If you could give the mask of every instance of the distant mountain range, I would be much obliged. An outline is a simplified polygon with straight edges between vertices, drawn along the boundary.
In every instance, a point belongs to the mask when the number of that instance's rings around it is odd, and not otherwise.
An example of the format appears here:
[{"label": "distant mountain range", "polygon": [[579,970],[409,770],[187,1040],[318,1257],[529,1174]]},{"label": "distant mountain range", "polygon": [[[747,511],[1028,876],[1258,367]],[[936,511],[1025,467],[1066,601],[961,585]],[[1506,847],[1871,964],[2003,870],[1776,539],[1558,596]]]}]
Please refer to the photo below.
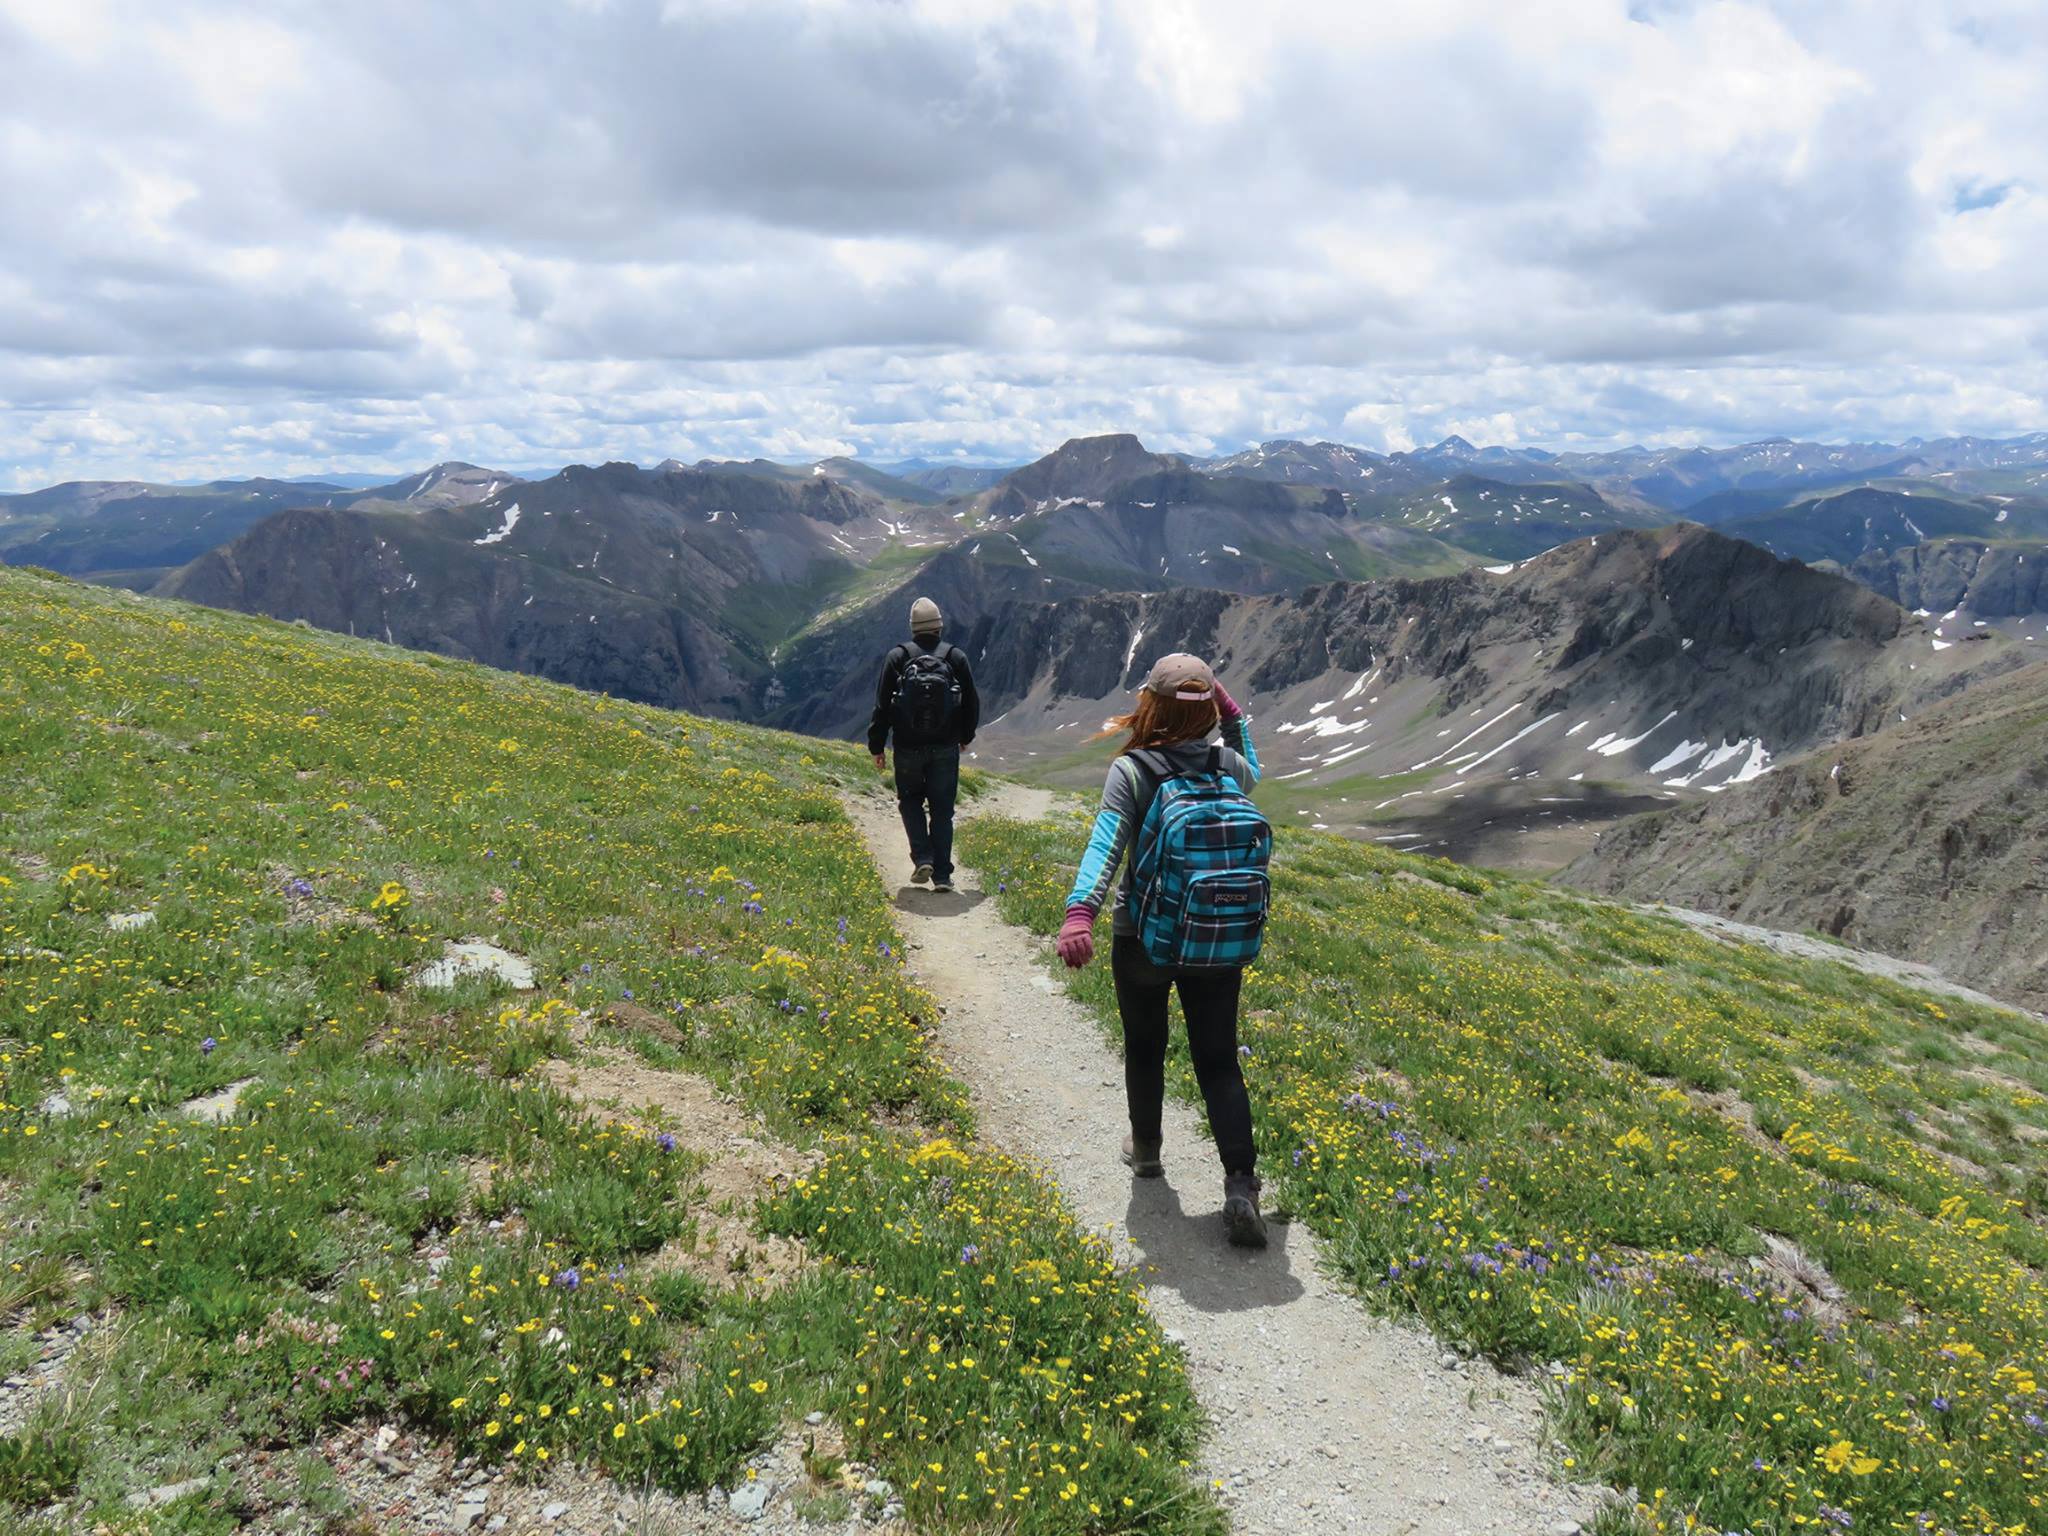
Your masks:
[{"label": "distant mountain range", "polygon": [[185,487],[134,482],[72,482],[25,494],[0,496],[0,563],[39,565],[62,573],[141,588],[277,513],[300,508],[406,508],[417,511],[469,505],[518,480],[516,476],[453,461],[391,482],[359,487],[328,482],[257,479]]},{"label": "distant mountain range", "polygon": [[1832,445],[1775,438],[1724,448],[1626,449],[1593,453],[1502,447],[1477,448],[1456,435],[1427,448],[1383,455],[1338,444],[1279,440],[1198,466],[1212,471],[1316,485],[1409,489],[1426,480],[1470,470],[1498,480],[1574,481],[1587,484],[1611,499],[1636,500],[1671,511],[1685,511],[1718,495],[1788,493],[1872,480],[1919,479],[1949,483],[1953,489],[1973,493],[2048,492],[2048,432],[2007,440],[1961,437],[1890,444]]},{"label": "distant mountain range", "polygon": [[[1385,455],[1341,444],[1275,440],[1233,455],[1206,459],[1148,452],[1127,434],[1090,439],[1094,469],[1062,462],[1066,496],[1090,500],[1145,474],[1192,472],[1213,480],[1256,480],[1336,492],[1359,519],[1402,523],[1437,536],[1469,530],[1461,545],[1487,558],[1520,558],[1551,542],[1609,526],[1656,526],[1675,512],[1807,560],[1854,558],[1948,535],[2004,540],[2048,535],[2048,432],[2004,441],[1963,437],[1890,444],[1831,445],[1774,438],[1727,448],[1631,449],[1592,453],[1474,445],[1456,435],[1426,448]],[[164,486],[138,482],[76,482],[0,499],[0,562],[42,564],[69,573],[141,586],[283,509],[412,504],[414,509],[480,500],[493,488],[547,477],[449,463],[397,481],[369,483],[360,475]],[[792,465],[768,460],[667,462],[655,467],[774,478],[831,477],[899,507],[967,500],[1006,486],[1016,494],[995,515],[1014,515],[1046,498],[1038,485],[1056,456],[1010,468],[918,459],[877,463],[842,457]],[[1824,493],[1854,488],[1891,495],[1869,531],[1857,533],[1865,510]],[[1543,517],[1570,503],[1552,526]]]},{"label": "distant mountain range", "polygon": [[1282,440],[1209,461],[1151,451],[1129,433],[1082,438],[1010,471],[939,463],[712,461],[576,466],[537,479],[454,463],[373,487],[257,481],[178,488],[98,482],[0,499],[0,557],[527,671],[637,699],[835,735],[857,728],[876,657],[901,635],[912,596],[933,595],[984,671],[990,725],[984,759],[1055,778],[1083,776],[1078,741],[1168,644],[1219,650],[1271,725],[1277,796],[1327,824],[1474,856],[1507,857],[1506,834],[1560,861],[1619,812],[1740,782],[1800,752],[1873,730],[2037,645],[2048,500],[2048,437],[1834,446],[1771,440],[1732,448],[1569,453],[1444,442],[1400,454]]}]

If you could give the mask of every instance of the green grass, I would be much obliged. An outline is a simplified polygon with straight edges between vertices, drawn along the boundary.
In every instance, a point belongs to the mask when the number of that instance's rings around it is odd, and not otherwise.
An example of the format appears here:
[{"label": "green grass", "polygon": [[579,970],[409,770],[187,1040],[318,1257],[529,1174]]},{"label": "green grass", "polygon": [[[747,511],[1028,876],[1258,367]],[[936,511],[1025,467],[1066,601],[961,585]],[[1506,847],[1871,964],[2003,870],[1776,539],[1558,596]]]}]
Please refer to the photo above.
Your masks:
[{"label": "green grass", "polygon": [[[307,1448],[335,1424],[395,1420],[531,1477],[559,1459],[677,1490],[705,1487],[813,1409],[897,1486],[920,1529],[1216,1531],[1221,1515],[1186,1474],[1198,1418],[1181,1366],[1129,1285],[1035,1175],[975,1141],[964,1093],[931,1052],[932,1001],[908,982],[886,895],[836,799],[873,770],[852,750],[625,705],[526,679],[285,626],[0,570],[0,1293],[7,1358],[28,1359],[35,1327],[80,1310],[102,1317],[21,1433],[0,1443],[0,1525],[60,1495],[79,1529],[229,1531],[252,1517],[253,1452]],[[703,1160],[642,1126],[583,1109],[537,1070],[585,1027],[735,1092],[815,1162],[810,1174],[758,1201],[758,1226],[799,1239],[809,1260],[786,1286],[715,1290],[650,1259],[699,1226]],[[409,980],[448,940],[479,934],[533,960],[537,989],[517,994],[475,978],[435,994]],[[194,1476],[206,1490],[147,1517],[126,1509],[129,1492]],[[239,1109],[215,1125],[183,1105],[241,1082]],[[154,922],[121,931],[108,917],[141,910]],[[656,1020],[623,1039],[610,1016]]]},{"label": "green grass", "polygon": [[[1718,943],[1669,922],[1579,900],[1540,886],[1322,836],[1282,832],[1276,857],[1276,909],[1265,954],[1247,978],[1243,1043],[1268,1187],[1376,1307],[1418,1316],[1446,1339],[1514,1364],[1559,1363],[1549,1394],[1572,1471],[1640,1492],[1639,1531],[2042,1531],[2048,1472],[2048,1280],[2048,1030],[2024,1017],[1947,1002],[1837,967]],[[1057,926],[1086,821],[1071,815],[1049,824],[975,823],[962,853],[989,881],[1006,916],[1050,934]],[[1842,1290],[1839,1306],[1810,1294],[1784,1264],[1759,1269],[1769,1235],[1788,1240]],[[1113,1033],[1114,1007],[1104,966],[1072,982]],[[1183,1060],[1176,1089],[1196,1096]]]}]

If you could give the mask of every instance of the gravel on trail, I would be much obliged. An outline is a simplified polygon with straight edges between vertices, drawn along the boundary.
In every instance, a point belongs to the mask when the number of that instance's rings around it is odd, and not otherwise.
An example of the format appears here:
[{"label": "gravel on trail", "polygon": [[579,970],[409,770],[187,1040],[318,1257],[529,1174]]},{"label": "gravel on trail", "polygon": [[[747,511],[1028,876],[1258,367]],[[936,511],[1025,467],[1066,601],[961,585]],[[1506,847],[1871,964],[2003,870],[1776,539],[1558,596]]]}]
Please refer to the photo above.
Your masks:
[{"label": "gravel on trail", "polygon": [[[1048,972],[1049,945],[1000,918],[971,870],[948,895],[907,884],[910,864],[894,803],[876,796],[850,797],[848,810],[892,891],[915,977],[942,1005],[939,1046],[950,1070],[969,1084],[985,1135],[1009,1152],[1034,1160],[1054,1179],[1084,1226],[1108,1234],[1120,1259],[1138,1266],[1155,1318],[1185,1352],[1192,1382],[1212,1421],[1200,1471],[1217,1482],[1236,1531],[1251,1536],[1332,1536],[1337,1533],[1438,1536],[1567,1532],[1591,1521],[1600,1491],[1556,1482],[1543,1452],[1540,1400],[1533,1385],[1447,1351],[1422,1328],[1376,1317],[1325,1272],[1307,1228],[1277,1221],[1264,1253],[1228,1248],[1221,1229],[1221,1166],[1197,1112],[1173,1100],[1165,1106],[1165,1179],[1134,1180],[1117,1156],[1127,1122],[1120,1062],[1091,1015]],[[1001,784],[962,807],[963,813],[1042,818],[1051,795]]]}]

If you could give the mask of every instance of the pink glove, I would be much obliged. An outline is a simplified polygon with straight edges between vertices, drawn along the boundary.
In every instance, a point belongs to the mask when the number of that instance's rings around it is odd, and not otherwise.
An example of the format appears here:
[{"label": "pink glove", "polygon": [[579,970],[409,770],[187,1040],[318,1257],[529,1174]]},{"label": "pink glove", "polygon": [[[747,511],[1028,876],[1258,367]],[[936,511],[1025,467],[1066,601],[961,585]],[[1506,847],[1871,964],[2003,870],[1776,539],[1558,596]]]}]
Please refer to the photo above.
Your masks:
[{"label": "pink glove", "polygon": [[1059,956],[1069,968],[1078,969],[1087,965],[1093,957],[1094,949],[1092,934],[1095,913],[1084,905],[1076,904],[1068,908],[1066,920],[1057,938],[1056,946]]},{"label": "pink glove", "polygon": [[1227,721],[1241,716],[1243,711],[1219,681],[1213,683],[1213,694],[1221,719]]}]

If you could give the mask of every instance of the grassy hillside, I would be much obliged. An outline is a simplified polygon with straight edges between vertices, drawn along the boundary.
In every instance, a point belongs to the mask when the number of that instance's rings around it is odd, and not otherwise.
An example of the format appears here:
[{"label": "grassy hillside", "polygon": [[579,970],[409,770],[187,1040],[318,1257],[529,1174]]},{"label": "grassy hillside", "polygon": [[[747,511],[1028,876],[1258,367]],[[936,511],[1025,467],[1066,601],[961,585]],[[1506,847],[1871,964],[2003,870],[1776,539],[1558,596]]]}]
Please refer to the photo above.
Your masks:
[{"label": "grassy hillside", "polygon": [[[1319,836],[1281,833],[1272,937],[1247,983],[1246,1063],[1270,1193],[1316,1231],[1369,1301],[1482,1352],[1546,1372],[1572,1469],[1639,1492],[1638,1530],[2020,1533],[2048,1529],[2048,1030],[2017,1015],[1967,1009],[1827,965],[1788,961],[1532,885]],[[980,823],[964,848],[1012,918],[1054,931],[1086,823]],[[1107,967],[1094,966],[1074,983],[1115,1028]]]},{"label": "grassy hillside", "polygon": [[[1185,1473],[1195,1411],[1178,1361],[1099,1244],[1077,1232],[1046,1185],[973,1141],[962,1092],[930,1051],[931,1002],[905,980],[889,906],[832,793],[861,760],[815,742],[725,727],[333,636],[0,571],[0,1376],[27,1369],[50,1322],[90,1312],[100,1323],[0,1442],[0,1524],[61,1498],[76,1529],[225,1532],[320,1499],[292,1480],[290,1454],[349,1424],[393,1420],[517,1475],[543,1479],[565,1462],[680,1491],[725,1479],[780,1428],[818,1410],[898,1491],[919,1528],[1213,1531],[1221,1519]],[[648,1068],[703,1073],[767,1118],[799,1172],[745,1202],[761,1234],[801,1239],[803,1259],[781,1283],[722,1285],[672,1258],[719,1222],[688,1123],[594,1111],[556,1085],[553,1059],[632,1051]],[[533,962],[531,991],[476,976],[430,992],[417,969],[463,937],[486,937]],[[201,1484],[172,1505],[138,1514],[127,1495],[193,1477]]]},{"label": "grassy hillside", "polygon": [[1824,931],[1858,946],[1929,963],[1992,994],[2038,1010],[2048,1009],[2048,951],[2040,932],[2048,831],[2048,662],[1977,684],[1895,726],[1806,756],[1704,802],[1656,811],[1618,826],[1561,876],[1582,889],[1715,912],[1771,927]]}]

